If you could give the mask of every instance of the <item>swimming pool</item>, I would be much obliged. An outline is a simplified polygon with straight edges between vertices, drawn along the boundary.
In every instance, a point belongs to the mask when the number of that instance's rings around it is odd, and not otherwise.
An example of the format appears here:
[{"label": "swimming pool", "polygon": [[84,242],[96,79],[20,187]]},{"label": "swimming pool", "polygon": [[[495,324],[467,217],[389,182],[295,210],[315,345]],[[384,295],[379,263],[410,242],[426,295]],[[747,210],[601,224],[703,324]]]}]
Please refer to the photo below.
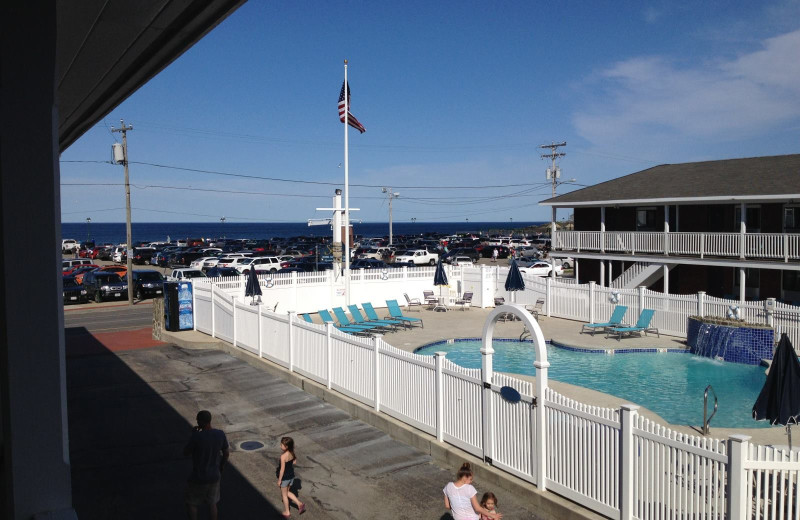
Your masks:
[{"label": "swimming pool", "polygon": [[[704,388],[711,383],[719,399],[719,409],[711,423],[711,427],[750,428],[770,426],[766,421],[755,422],[751,417],[752,407],[765,381],[765,367],[723,362],[686,353],[626,353],[611,355],[573,351],[548,344],[549,379],[577,385],[613,395],[648,408],[673,424],[700,426],[702,422]],[[536,376],[533,364],[535,353],[532,342],[494,340],[493,366],[496,371]],[[467,368],[481,368],[480,340],[459,340],[452,343],[440,343],[428,345],[417,350],[416,354],[431,355],[438,351],[446,352],[449,360]],[[710,397],[709,414],[713,408],[713,398]]]}]

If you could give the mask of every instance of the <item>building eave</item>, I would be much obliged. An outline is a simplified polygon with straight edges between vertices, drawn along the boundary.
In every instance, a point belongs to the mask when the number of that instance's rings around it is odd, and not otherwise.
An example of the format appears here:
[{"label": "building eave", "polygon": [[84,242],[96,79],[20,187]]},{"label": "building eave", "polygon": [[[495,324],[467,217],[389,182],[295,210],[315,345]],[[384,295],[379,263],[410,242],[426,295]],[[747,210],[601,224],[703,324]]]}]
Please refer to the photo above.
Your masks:
[{"label": "building eave", "polygon": [[800,203],[800,193],[794,194],[758,195],[740,196],[736,195],[724,195],[709,197],[676,197],[654,198],[607,200],[589,201],[559,202],[541,201],[538,205],[560,208],[587,207],[614,206],[668,205],[681,204],[728,203],[747,202],[751,203],[764,202],[778,202],[783,201],[791,203]]}]

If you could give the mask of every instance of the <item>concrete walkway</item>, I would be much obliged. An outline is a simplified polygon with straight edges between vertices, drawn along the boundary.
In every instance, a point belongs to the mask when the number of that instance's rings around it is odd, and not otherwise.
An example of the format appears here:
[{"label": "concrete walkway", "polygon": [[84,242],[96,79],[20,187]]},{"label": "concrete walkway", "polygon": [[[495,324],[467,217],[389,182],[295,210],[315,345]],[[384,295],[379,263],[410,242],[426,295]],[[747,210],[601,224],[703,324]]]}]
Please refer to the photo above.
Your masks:
[{"label": "concrete walkway", "polygon": [[[67,366],[68,400],[74,504],[81,520],[144,518],[153,519],[184,518],[182,493],[191,463],[181,454],[198,410],[207,408],[214,415],[213,424],[226,432],[232,448],[231,462],[223,475],[219,518],[236,520],[279,518],[281,509],[275,475],[279,439],[287,434],[296,440],[299,495],[310,506],[303,519],[446,519],[441,491],[464,459],[483,467],[482,463],[471,457],[456,455],[449,464],[437,465],[429,452],[417,449],[360,420],[289,382],[286,374],[277,375],[261,361],[229,355],[217,344],[215,349],[203,348],[208,336],[190,332],[175,334],[192,349],[170,345],[69,358]],[[533,499],[538,493],[531,485],[504,490],[489,468],[478,475],[475,485],[479,492],[494,491],[507,518],[599,518],[595,515],[574,514],[577,507],[562,500],[561,515],[540,516]],[[260,442],[265,446],[252,452],[241,448],[244,441]],[[404,435],[398,425],[396,435]]]}]

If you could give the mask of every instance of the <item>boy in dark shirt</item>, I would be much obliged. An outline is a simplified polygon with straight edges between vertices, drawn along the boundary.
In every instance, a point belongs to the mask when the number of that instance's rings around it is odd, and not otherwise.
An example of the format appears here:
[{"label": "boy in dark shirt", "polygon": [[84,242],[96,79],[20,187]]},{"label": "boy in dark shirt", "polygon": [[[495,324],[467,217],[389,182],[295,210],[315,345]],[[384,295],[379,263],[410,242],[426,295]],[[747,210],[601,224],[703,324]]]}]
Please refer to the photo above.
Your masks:
[{"label": "boy in dark shirt", "polygon": [[184,450],[184,455],[192,456],[193,468],[188,480],[188,485],[185,496],[188,516],[192,520],[197,519],[197,507],[204,504],[209,506],[209,519],[214,520],[218,519],[217,506],[220,496],[220,475],[229,457],[229,446],[225,435],[223,431],[211,428],[211,415],[209,411],[204,410],[197,413],[197,424]]}]

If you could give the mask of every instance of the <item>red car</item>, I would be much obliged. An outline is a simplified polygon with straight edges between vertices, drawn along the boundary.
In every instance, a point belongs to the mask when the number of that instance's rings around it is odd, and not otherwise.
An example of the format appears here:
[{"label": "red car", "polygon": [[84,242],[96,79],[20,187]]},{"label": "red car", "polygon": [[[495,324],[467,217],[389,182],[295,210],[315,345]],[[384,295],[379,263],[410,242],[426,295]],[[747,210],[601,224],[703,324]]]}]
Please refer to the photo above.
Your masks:
[{"label": "red car", "polygon": [[91,270],[100,268],[100,265],[90,264],[82,264],[80,265],[76,265],[66,270],[62,270],[62,276],[66,276],[73,275],[73,276],[80,271],[85,272]]}]

